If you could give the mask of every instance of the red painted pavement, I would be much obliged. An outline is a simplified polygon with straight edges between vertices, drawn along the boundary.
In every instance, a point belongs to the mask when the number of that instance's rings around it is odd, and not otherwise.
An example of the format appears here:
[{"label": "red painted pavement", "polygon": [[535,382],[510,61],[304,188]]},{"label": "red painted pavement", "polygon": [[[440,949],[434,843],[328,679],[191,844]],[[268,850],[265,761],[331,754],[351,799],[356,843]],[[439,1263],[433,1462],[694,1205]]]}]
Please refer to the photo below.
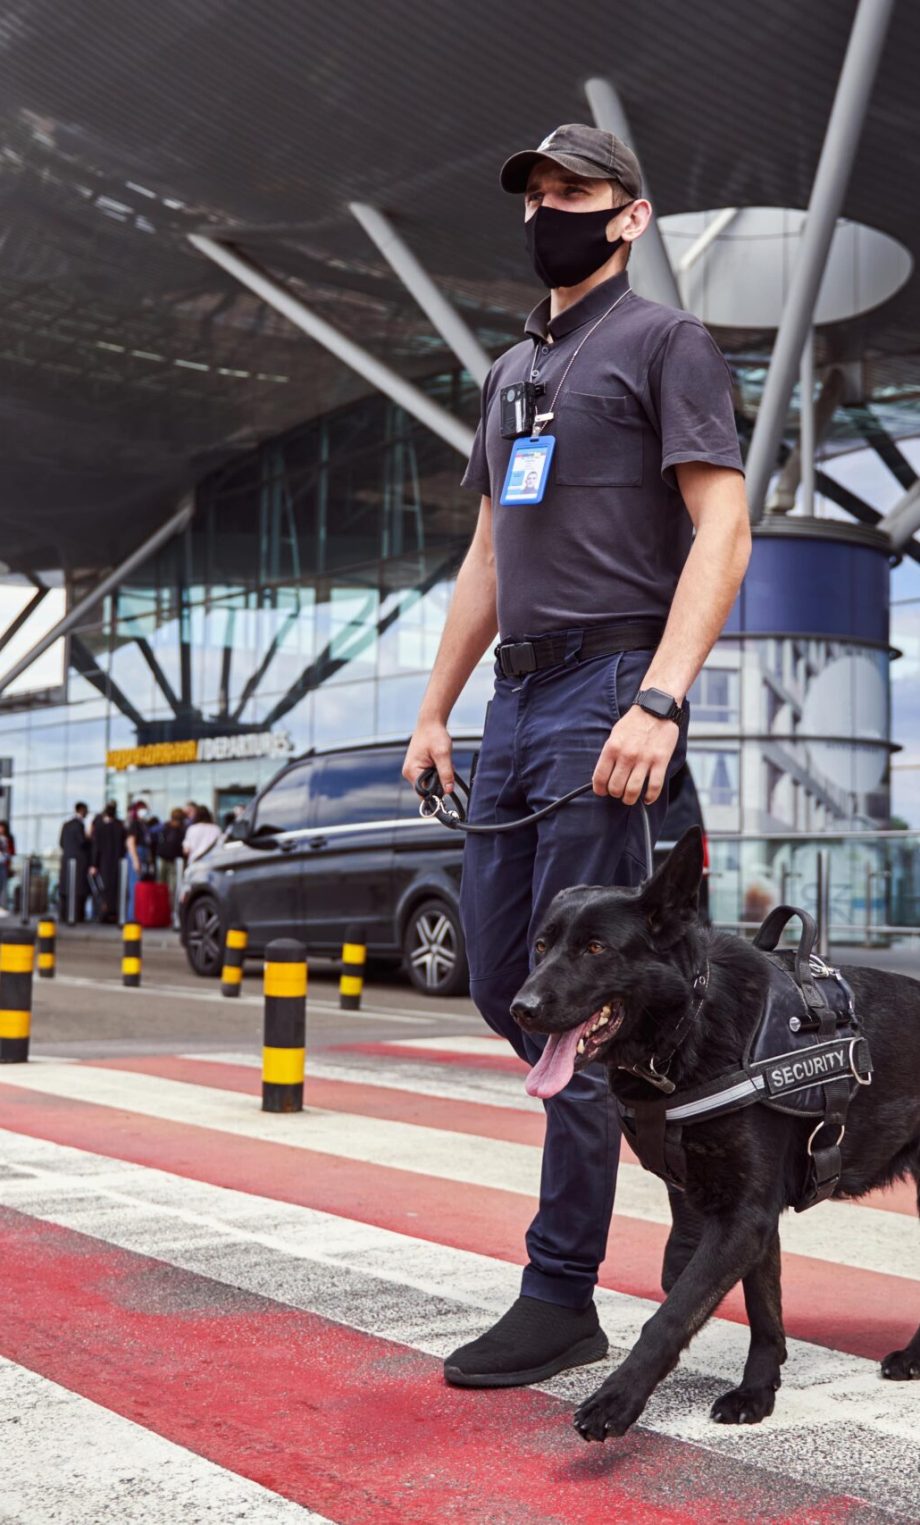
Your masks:
[{"label": "red painted pavement", "polygon": [[328,1051],[332,1053],[347,1053],[394,1059],[410,1063],[419,1062],[444,1064],[466,1068],[516,1074],[523,1078],[529,1066],[506,1048],[505,1052],[499,1050],[496,1055],[446,1051],[435,1046],[428,1048],[415,1047],[406,1049],[397,1043],[373,1042],[332,1046]]},{"label": "red painted pavement", "polygon": [[[465,1184],[187,1124],[162,1121],[139,1114],[0,1084],[0,1124],[17,1132],[232,1189],[308,1207],[517,1264],[521,1262],[524,1233],[534,1205],[517,1193]],[[784,1260],[783,1302],[786,1328],[789,1335],[875,1360],[904,1345],[916,1329],[913,1282],[835,1264],[830,1292],[829,1263],[786,1253]],[[659,1270],[666,1234],[665,1227],[620,1215],[614,1221],[609,1262],[601,1269],[601,1285],[660,1302]],[[720,1306],[720,1315],[744,1325],[746,1317],[739,1288]]]},{"label": "red painted pavement", "polygon": [[[543,1110],[521,1111],[485,1103],[457,1101],[366,1083],[325,1080],[310,1076],[308,1064],[305,1086],[305,1104],[321,1109],[412,1124],[540,1147],[544,1137]],[[179,1082],[261,1096],[261,1072],[250,1066],[165,1055],[84,1061],[89,1065],[132,1073],[147,1073]],[[903,1181],[851,1203],[905,1215],[913,1219],[917,1217],[916,1194],[912,1184]],[[639,1165],[626,1139],[621,1142],[621,1161]]]},{"label": "red painted pavement", "polygon": [[571,1431],[566,1405],[529,1389],[470,1394],[446,1387],[436,1359],[73,1232],[0,1209],[5,1274],[18,1296],[0,1300],[0,1349],[3,1355],[244,1477],[338,1521],[377,1525],[533,1525],[542,1520],[559,1525],[609,1525],[610,1519],[652,1525],[686,1522],[854,1522],[872,1517],[864,1505],[639,1429],[605,1446],[586,1448]]}]

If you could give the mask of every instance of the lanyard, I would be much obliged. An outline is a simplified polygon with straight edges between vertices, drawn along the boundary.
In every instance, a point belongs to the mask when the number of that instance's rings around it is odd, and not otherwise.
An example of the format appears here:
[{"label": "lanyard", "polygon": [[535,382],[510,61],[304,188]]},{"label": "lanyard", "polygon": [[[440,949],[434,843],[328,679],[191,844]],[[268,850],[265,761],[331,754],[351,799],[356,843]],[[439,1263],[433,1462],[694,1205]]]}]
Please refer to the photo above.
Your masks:
[{"label": "lanyard", "polygon": [[[554,409],[570,370],[582,348],[595,331],[625,298],[632,294],[632,288],[628,288],[594,323],[579,342],[566,365],[552,398],[548,411],[535,415],[532,438],[538,438],[544,426],[554,419]],[[529,381],[533,382],[536,363],[536,346],[531,364]]]}]

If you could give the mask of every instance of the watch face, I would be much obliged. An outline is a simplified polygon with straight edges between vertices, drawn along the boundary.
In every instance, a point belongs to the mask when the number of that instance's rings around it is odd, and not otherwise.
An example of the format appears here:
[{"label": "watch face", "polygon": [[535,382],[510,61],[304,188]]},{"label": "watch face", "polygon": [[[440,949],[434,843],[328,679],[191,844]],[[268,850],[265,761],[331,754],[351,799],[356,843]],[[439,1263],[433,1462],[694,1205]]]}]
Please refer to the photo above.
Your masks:
[{"label": "watch face", "polygon": [[640,698],[640,704],[648,711],[663,718],[668,718],[674,706],[674,701],[671,696],[657,690],[652,689],[644,691]]}]

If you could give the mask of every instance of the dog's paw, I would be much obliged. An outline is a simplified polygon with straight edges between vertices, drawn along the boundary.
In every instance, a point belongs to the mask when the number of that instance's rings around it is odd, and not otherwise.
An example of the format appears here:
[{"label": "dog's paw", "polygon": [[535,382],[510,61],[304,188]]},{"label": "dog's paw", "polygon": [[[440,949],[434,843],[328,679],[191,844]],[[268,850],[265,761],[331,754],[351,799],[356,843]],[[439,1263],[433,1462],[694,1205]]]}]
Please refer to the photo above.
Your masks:
[{"label": "dog's paw", "polygon": [[644,1399],[618,1382],[615,1375],[577,1409],[573,1419],[574,1426],[584,1440],[602,1442],[610,1436],[622,1436],[638,1418],[644,1406]]},{"label": "dog's paw", "polygon": [[898,1381],[903,1381],[920,1379],[920,1352],[913,1344],[904,1350],[892,1352],[883,1359],[881,1366],[881,1374],[883,1378]]},{"label": "dog's paw", "polygon": [[741,1425],[758,1423],[773,1412],[775,1401],[775,1390],[773,1386],[740,1386],[723,1394],[712,1406],[711,1417],[716,1423]]}]

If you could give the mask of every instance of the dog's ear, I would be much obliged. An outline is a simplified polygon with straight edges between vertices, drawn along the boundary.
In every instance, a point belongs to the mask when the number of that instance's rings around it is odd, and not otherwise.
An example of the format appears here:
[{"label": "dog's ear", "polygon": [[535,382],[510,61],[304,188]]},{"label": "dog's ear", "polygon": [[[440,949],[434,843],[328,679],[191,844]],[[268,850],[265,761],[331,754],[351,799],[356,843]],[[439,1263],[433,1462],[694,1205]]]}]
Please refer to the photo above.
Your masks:
[{"label": "dog's ear", "polygon": [[699,906],[699,891],[704,864],[702,831],[697,825],[688,829],[641,892],[640,901],[650,932],[660,946],[667,947],[678,941],[697,918]]}]

